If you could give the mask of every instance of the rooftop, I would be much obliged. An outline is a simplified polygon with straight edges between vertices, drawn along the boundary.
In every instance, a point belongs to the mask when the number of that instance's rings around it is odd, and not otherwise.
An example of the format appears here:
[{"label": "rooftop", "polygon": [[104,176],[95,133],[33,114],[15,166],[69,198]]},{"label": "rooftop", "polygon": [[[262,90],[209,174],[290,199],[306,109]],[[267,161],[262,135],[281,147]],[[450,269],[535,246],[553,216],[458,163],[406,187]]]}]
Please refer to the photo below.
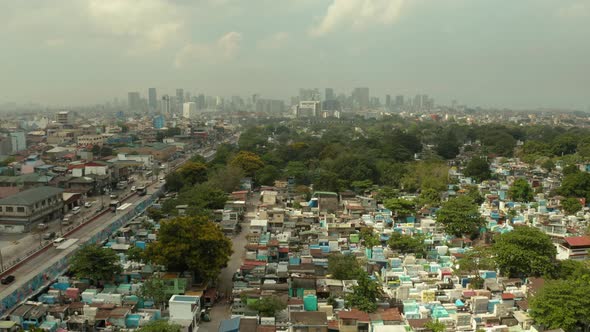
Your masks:
[{"label": "rooftop", "polygon": [[8,197],[0,200],[0,205],[31,205],[38,202],[56,195],[62,194],[64,190],[59,188],[44,186],[29,189]]}]

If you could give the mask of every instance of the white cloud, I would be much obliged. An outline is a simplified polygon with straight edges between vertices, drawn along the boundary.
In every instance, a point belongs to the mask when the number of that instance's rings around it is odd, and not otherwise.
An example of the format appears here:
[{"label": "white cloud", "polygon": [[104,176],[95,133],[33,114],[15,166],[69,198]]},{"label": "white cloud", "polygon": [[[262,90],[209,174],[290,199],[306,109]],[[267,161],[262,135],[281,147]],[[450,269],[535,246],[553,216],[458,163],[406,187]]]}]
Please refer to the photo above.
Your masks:
[{"label": "white cloud", "polygon": [[242,38],[241,33],[235,32],[232,31],[224,35],[214,42],[212,43],[193,43],[185,45],[177,54],[175,62],[176,67],[184,67],[194,62],[217,63],[228,61],[234,58],[239,51]]},{"label": "white cloud", "polygon": [[343,27],[350,27],[357,30],[363,29],[371,25],[388,25],[394,23],[401,13],[405,0],[333,0],[332,4],[329,6],[326,14],[318,25],[311,28],[310,33],[313,36],[321,36],[333,31],[338,28]]},{"label": "white cloud", "polygon": [[590,17],[590,3],[587,1],[576,1],[563,7],[558,10],[558,14],[559,16],[567,19],[572,18],[586,17]]},{"label": "white cloud", "polygon": [[161,49],[165,44],[174,39],[180,34],[184,22],[182,17],[178,12],[175,5],[169,2],[162,0],[88,0],[87,10],[90,20],[99,33],[104,33],[118,37],[131,39],[131,47],[136,51],[149,51]]},{"label": "white cloud", "polygon": [[276,49],[282,47],[289,38],[289,34],[285,32],[277,32],[261,40],[257,43],[258,48],[265,49]]}]

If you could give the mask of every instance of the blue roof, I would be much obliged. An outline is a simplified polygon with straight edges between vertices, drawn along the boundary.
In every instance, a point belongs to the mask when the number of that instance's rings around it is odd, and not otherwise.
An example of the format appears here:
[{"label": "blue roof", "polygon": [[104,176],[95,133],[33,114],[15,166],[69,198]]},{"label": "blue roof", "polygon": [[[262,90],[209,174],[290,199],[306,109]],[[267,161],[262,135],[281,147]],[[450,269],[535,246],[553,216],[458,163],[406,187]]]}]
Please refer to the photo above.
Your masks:
[{"label": "blue roof", "polygon": [[240,321],[240,317],[235,317],[237,318],[221,320],[218,332],[224,332],[239,331]]}]

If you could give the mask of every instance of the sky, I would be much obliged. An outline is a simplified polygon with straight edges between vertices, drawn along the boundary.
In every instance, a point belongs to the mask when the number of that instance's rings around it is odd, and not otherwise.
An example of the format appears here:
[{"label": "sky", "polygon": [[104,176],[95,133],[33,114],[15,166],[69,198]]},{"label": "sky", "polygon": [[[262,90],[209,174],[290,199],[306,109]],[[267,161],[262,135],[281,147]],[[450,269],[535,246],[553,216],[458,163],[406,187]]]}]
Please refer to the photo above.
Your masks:
[{"label": "sky", "polygon": [[87,105],[125,97],[128,91],[138,91],[146,97],[148,87],[156,87],[159,93],[173,93],[176,87],[195,93],[224,96],[258,94],[263,97],[284,99],[297,94],[299,88],[334,88],[337,93],[349,94],[354,87],[370,87],[372,96],[397,95],[429,94],[443,105],[454,99],[463,104],[486,107],[590,109],[590,0],[50,0],[7,1],[0,2],[0,40],[4,41],[0,53],[0,102],[37,102],[49,105]]}]

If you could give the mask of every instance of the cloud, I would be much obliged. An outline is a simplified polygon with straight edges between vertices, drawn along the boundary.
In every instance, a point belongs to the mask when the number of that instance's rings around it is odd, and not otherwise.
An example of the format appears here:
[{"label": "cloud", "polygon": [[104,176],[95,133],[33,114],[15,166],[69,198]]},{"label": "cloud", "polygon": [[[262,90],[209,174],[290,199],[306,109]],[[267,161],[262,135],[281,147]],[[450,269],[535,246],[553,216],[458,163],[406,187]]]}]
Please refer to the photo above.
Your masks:
[{"label": "cloud", "polygon": [[310,29],[310,34],[317,37],[322,36],[333,31],[338,28],[349,26],[356,30],[361,30],[366,28],[371,25],[389,25],[395,22],[402,10],[405,0],[333,0],[332,4],[329,6],[326,14],[318,25]]},{"label": "cloud", "polygon": [[586,1],[576,1],[568,5],[560,8],[557,12],[558,16],[568,19],[573,18],[590,17],[590,4]]},{"label": "cloud", "polygon": [[91,22],[100,34],[105,34],[122,38],[129,38],[134,51],[148,51],[159,50],[170,41],[176,38],[181,32],[184,22],[175,5],[169,2],[162,0],[88,0],[87,5],[87,12]]},{"label": "cloud", "polygon": [[229,61],[235,57],[239,51],[242,38],[242,34],[237,32],[232,31],[224,35],[214,42],[212,43],[193,43],[185,45],[176,55],[175,66],[179,68],[184,67],[193,62],[218,63]]},{"label": "cloud", "polygon": [[289,38],[289,34],[285,32],[278,32],[276,33],[271,35],[261,40],[257,43],[258,48],[265,49],[276,49],[282,47],[288,39]]}]

